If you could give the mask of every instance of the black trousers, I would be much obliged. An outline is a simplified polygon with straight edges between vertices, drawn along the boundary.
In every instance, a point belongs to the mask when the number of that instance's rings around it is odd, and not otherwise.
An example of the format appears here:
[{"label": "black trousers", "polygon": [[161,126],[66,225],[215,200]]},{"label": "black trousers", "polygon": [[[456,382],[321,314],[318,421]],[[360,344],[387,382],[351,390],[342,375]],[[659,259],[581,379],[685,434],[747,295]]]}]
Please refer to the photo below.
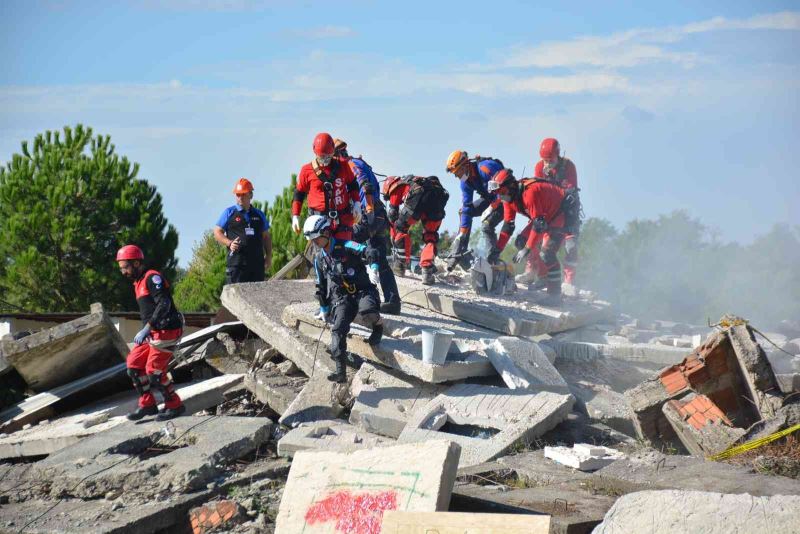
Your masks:
[{"label": "black trousers", "polygon": [[331,317],[331,342],[330,349],[331,357],[335,360],[339,359],[345,361],[347,337],[351,325],[357,314],[361,314],[368,321],[374,317],[374,321],[379,318],[379,310],[380,300],[377,289],[373,287],[358,291],[351,295],[337,293],[332,302]]},{"label": "black trousers", "polygon": [[387,259],[388,245],[387,237],[388,221],[385,209],[381,204],[376,206],[375,213],[375,222],[371,227],[366,224],[366,217],[362,218],[362,221],[353,227],[353,239],[358,242],[367,244],[379,252],[379,279],[385,302],[400,302],[399,291],[395,277]]},{"label": "black trousers", "polygon": [[229,284],[249,282],[259,282],[265,280],[265,275],[264,262],[263,261],[254,261],[253,264],[242,264],[231,266],[229,265],[226,269],[226,276],[225,285]]}]

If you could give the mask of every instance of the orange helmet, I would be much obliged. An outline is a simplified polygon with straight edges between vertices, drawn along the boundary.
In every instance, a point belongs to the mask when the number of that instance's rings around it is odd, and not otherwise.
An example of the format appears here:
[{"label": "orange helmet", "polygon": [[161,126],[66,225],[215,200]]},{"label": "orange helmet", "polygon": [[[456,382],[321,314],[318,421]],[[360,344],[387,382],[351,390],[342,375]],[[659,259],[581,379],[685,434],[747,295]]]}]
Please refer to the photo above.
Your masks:
[{"label": "orange helmet", "polygon": [[246,178],[240,178],[237,182],[233,190],[233,193],[238,195],[253,192],[254,190],[253,184]]},{"label": "orange helmet", "polygon": [[542,159],[547,160],[560,156],[560,148],[558,140],[554,138],[546,138],[541,142],[539,154]]},{"label": "orange helmet", "polygon": [[335,147],[333,138],[327,133],[319,133],[314,139],[312,146],[315,155],[320,156],[333,155]]},{"label": "orange helmet", "polygon": [[460,150],[455,150],[448,156],[446,166],[446,171],[454,174],[456,170],[462,165],[468,161],[468,155],[466,151]]},{"label": "orange helmet", "polygon": [[348,145],[347,144],[344,140],[335,137],[334,142],[334,151],[337,153],[341,151],[342,150],[346,150]]},{"label": "orange helmet", "polygon": [[389,176],[384,180],[382,188],[382,193],[385,199],[389,200],[388,199],[393,192],[401,183],[401,177],[397,176]]},{"label": "orange helmet", "polygon": [[134,245],[125,245],[119,249],[116,255],[116,261],[129,260],[143,260],[144,256],[143,252],[138,246]]}]

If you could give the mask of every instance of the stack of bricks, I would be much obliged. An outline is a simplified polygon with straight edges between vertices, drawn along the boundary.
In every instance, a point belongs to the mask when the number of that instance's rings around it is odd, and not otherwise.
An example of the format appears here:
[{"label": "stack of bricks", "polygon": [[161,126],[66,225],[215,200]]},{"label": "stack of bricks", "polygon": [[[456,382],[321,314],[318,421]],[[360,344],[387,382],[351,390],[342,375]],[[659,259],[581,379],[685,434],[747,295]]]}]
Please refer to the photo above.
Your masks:
[{"label": "stack of bricks", "polygon": [[715,454],[726,449],[742,436],[746,431],[742,428],[736,428],[722,410],[706,396],[693,393],[689,393],[679,399],[666,402],[662,408],[663,413],[690,453],[697,456],[706,456]]},{"label": "stack of bricks", "polygon": [[213,531],[224,525],[230,525],[238,523],[244,520],[243,508],[235,502],[230,500],[222,500],[206,504],[202,506],[190,510],[189,514],[190,522],[193,534],[205,534]]}]

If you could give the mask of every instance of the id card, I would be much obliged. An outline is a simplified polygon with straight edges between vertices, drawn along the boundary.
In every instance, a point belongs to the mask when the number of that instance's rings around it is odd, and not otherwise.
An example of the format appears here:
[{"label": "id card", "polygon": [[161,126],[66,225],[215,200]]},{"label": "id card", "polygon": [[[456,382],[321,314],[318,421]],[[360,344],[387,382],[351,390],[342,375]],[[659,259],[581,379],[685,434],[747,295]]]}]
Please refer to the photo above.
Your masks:
[{"label": "id card", "polygon": [[254,236],[255,234],[255,229],[251,227],[246,227],[245,230],[246,235],[249,236]]}]

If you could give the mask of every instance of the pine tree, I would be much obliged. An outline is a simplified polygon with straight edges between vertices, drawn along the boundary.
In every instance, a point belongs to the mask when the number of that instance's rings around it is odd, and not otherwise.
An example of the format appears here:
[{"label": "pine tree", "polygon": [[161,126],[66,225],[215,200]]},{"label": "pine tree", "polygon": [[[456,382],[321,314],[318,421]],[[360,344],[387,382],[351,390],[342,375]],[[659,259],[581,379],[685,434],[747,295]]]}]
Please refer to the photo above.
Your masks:
[{"label": "pine tree", "polygon": [[160,270],[169,280],[174,276],[176,264],[174,253],[178,243],[178,234],[162,214],[162,198],[146,180],[138,179],[139,165],[116,153],[109,136],[92,137],[92,129],[78,125],[73,129],[65,126],[64,130],[37,135],[32,144],[22,141],[22,154],[15,154],[6,166],[0,168],[0,289],[5,305],[33,311],[50,311],[87,310],[91,302],[100,301],[109,309],[136,309],[131,284],[119,274],[114,258],[117,249],[123,244],[137,244],[145,251],[147,266]]}]

